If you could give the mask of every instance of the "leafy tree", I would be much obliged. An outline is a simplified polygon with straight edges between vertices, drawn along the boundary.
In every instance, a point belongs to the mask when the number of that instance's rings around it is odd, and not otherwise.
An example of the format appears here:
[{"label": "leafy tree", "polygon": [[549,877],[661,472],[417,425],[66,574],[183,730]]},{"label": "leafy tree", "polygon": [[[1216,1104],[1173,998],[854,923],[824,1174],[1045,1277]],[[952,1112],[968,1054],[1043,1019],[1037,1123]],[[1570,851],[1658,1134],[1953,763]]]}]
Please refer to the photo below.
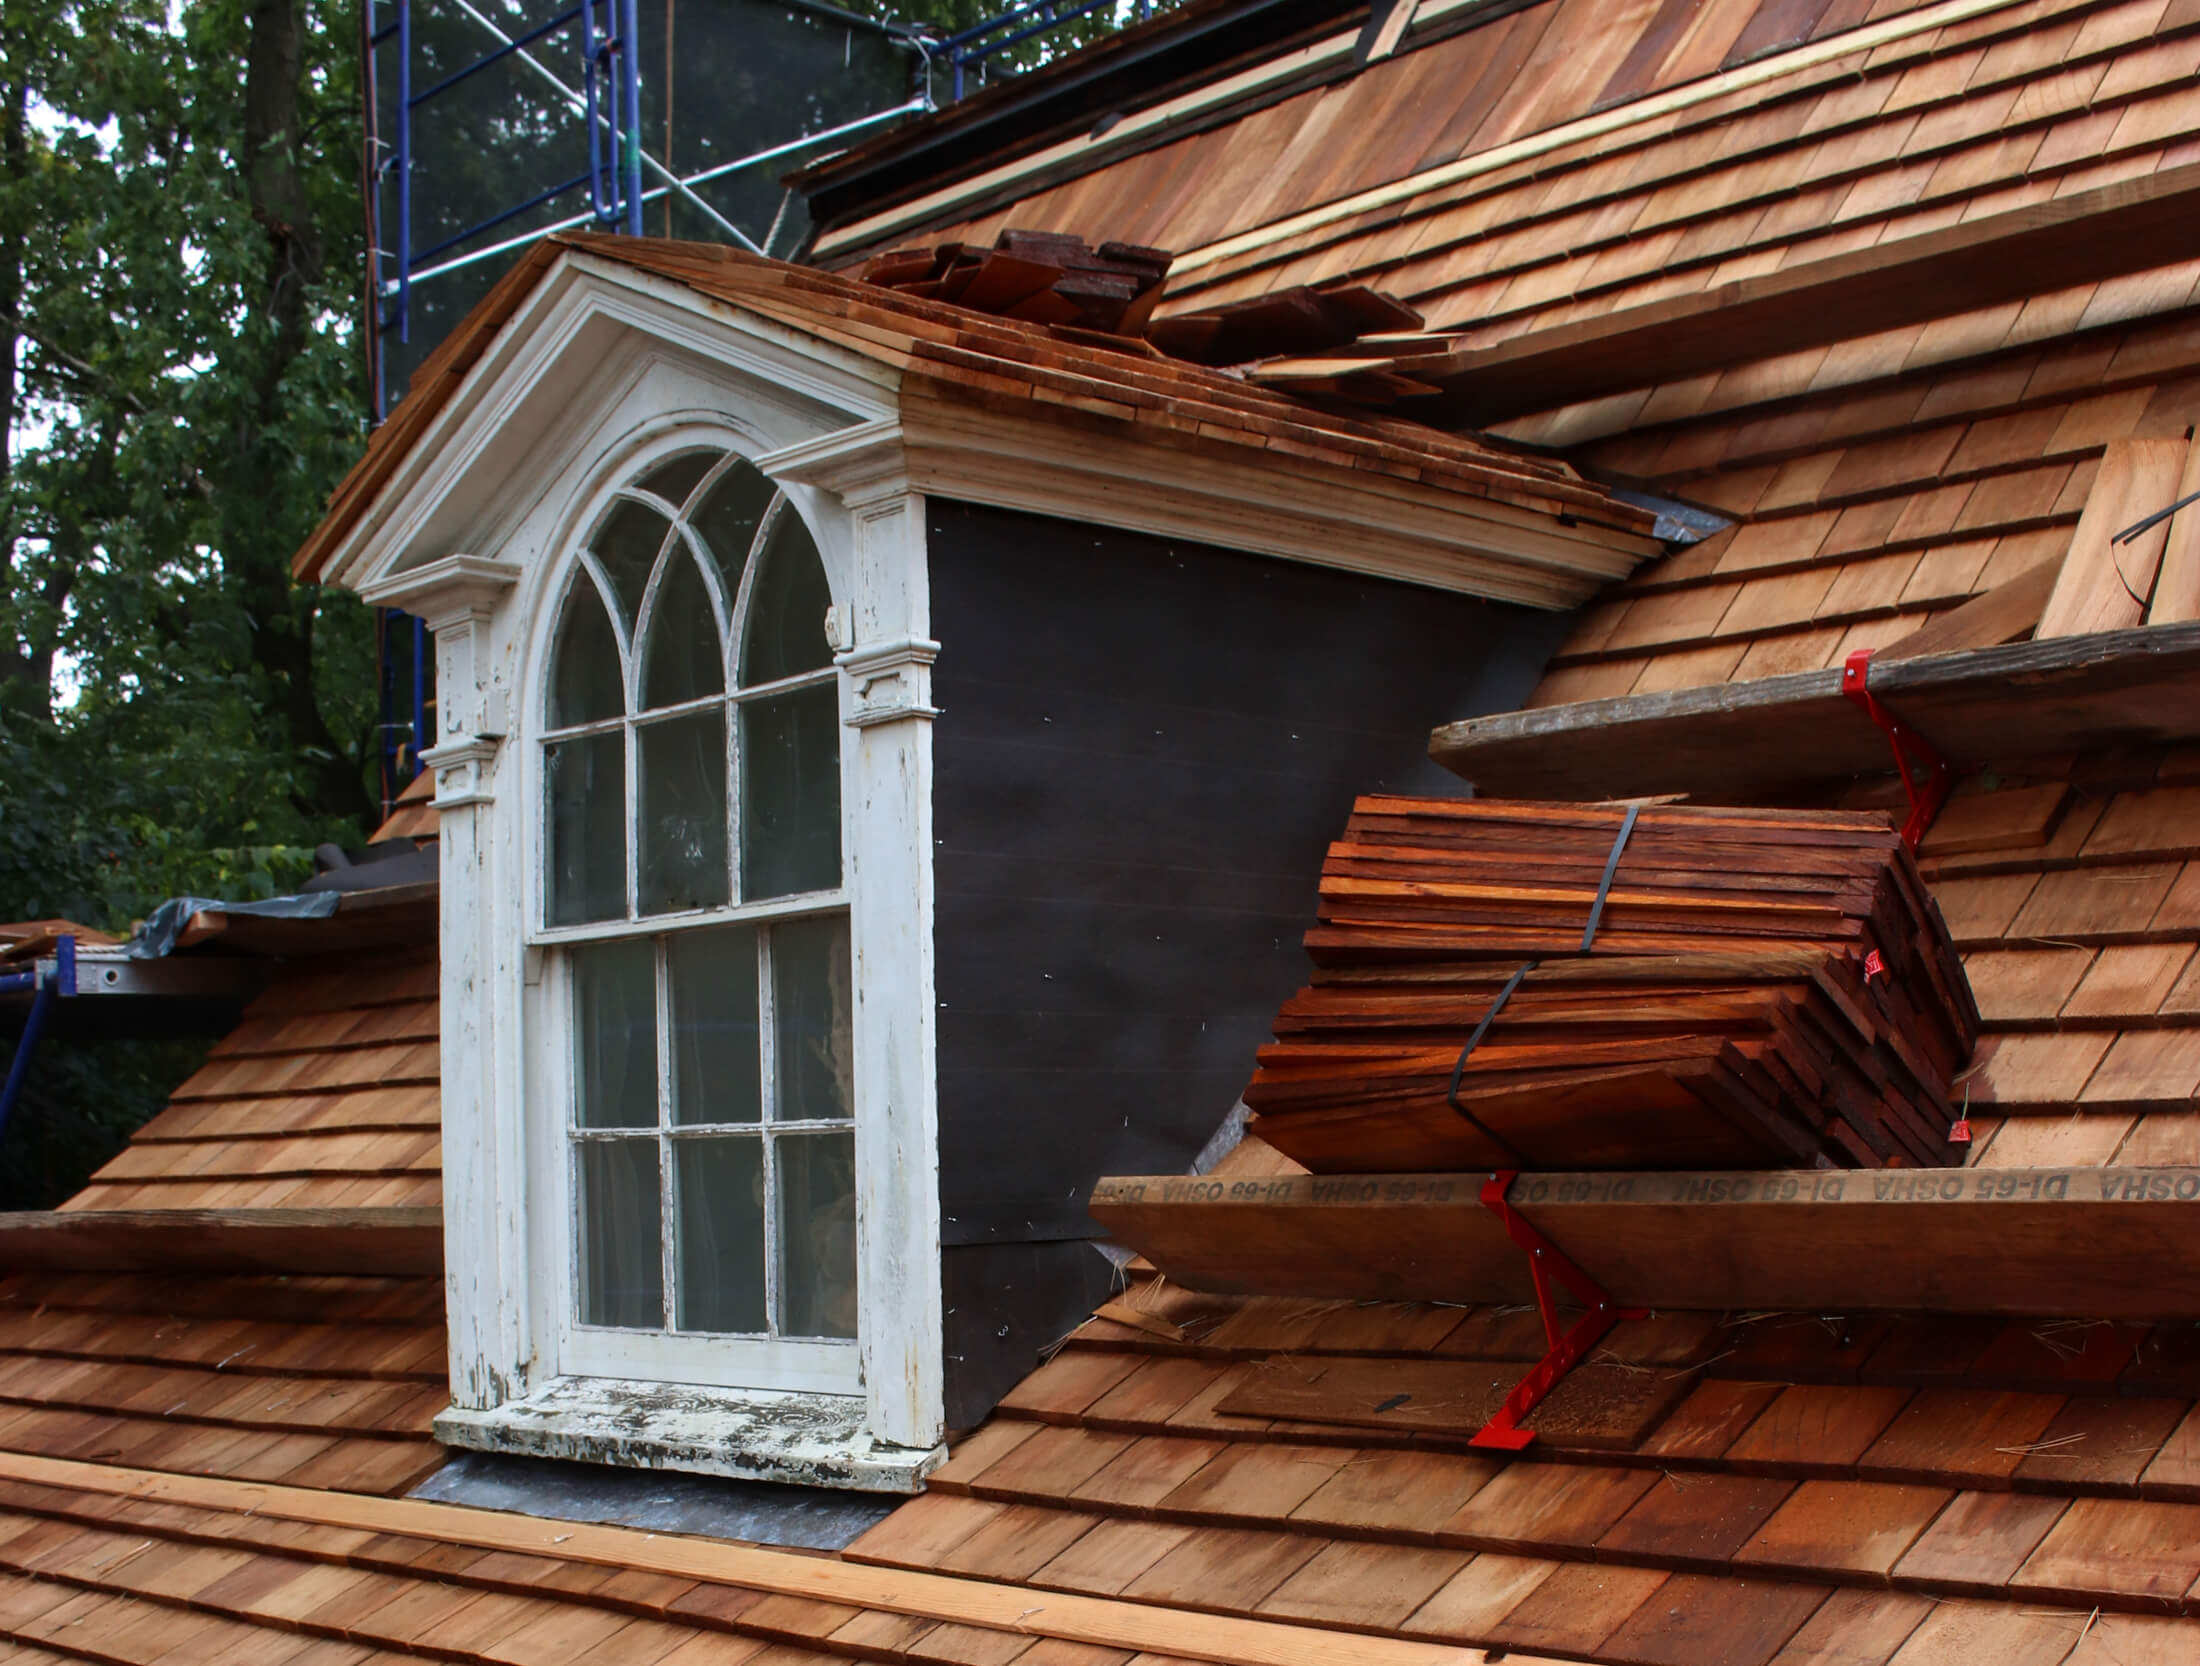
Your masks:
[{"label": "leafy tree", "polygon": [[[8,0],[0,15],[0,781],[0,919],[63,915],[118,931],[170,894],[265,894],[296,885],[318,840],[356,841],[375,818],[369,788],[375,697],[370,616],[352,597],[292,581],[287,564],[363,441],[369,403],[359,331],[364,264],[359,0]],[[644,62],[685,66],[644,93],[647,131],[665,134],[683,173],[890,104],[907,85],[897,51],[856,52],[831,23],[751,0],[715,0],[669,39],[674,9],[644,0]],[[153,1108],[188,1058],[168,1048],[44,1049],[0,1163],[0,1207],[54,1202]],[[478,98],[441,136],[434,172],[414,176],[429,210],[461,225],[529,194],[513,184],[579,129],[510,61],[501,92]],[[776,178],[752,169],[712,188],[713,208],[790,248],[797,238]],[[1135,0],[1114,0],[1002,61],[1023,68],[1135,18]],[[956,29],[996,10],[995,0],[857,0],[874,11]],[[420,50],[449,70],[488,44],[426,0]],[[715,235],[706,218],[685,204],[665,219],[683,235]],[[445,288],[459,307],[497,268],[486,264]],[[428,311],[411,356],[454,318]],[[515,18],[535,0],[499,0]]]},{"label": "leafy tree", "polygon": [[[174,14],[159,0],[9,0],[0,17],[0,586],[0,919],[62,915],[120,930],[168,894],[263,894],[295,887],[319,838],[357,839],[373,817],[366,777],[373,694],[369,617],[350,597],[291,582],[287,562],[363,438],[365,406],[354,317],[360,267],[356,13],[340,0],[191,0]],[[189,1048],[113,1043],[42,1047],[7,1139],[5,1207],[49,1203],[67,1192],[154,1107],[190,1059]]]},{"label": "leafy tree", "polygon": [[[353,316],[359,269],[355,15],[336,0],[197,0],[171,20],[160,0],[10,0],[0,31],[0,402],[10,438],[0,488],[0,657],[8,722],[50,725],[70,736],[86,773],[189,771],[201,808],[226,798],[232,813],[194,829],[222,846],[254,819],[299,839],[367,814],[364,612],[343,597],[290,583],[288,561],[362,437],[365,410]],[[66,667],[81,692],[72,710],[56,709],[56,665]]]}]

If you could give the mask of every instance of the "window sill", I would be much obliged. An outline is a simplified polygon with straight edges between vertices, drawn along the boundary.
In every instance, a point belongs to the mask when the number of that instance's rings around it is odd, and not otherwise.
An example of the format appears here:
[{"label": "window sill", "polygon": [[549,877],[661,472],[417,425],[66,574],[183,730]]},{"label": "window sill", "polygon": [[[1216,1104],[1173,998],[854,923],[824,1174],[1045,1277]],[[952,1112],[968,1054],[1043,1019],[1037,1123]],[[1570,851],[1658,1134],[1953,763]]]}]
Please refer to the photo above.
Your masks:
[{"label": "window sill", "polygon": [[587,1377],[560,1377],[528,1397],[488,1410],[448,1409],[435,1420],[434,1433],[443,1443],[484,1451],[855,1491],[914,1493],[945,1455],[945,1447],[921,1450],[884,1444],[865,1431],[866,1401],[860,1396],[760,1390],[737,1390]]}]

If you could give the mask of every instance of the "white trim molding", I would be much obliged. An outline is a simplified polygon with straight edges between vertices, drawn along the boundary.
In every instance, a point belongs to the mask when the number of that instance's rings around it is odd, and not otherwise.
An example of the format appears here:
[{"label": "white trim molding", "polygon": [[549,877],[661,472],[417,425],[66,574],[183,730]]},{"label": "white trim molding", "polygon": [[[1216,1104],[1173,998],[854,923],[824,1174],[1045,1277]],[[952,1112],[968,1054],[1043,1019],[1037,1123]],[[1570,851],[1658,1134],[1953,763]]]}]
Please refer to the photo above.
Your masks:
[{"label": "white trim molding", "polygon": [[446,1444],[519,1455],[721,1475],[739,1479],[873,1492],[914,1493],[947,1455],[944,1445],[905,1448],[880,1440],[867,1426],[867,1406],[863,1396],[760,1390],[737,1391],[596,1377],[560,1377],[526,1397],[486,1410],[449,1409],[436,1419],[433,1433]]},{"label": "white trim molding", "polygon": [[419,761],[435,775],[434,807],[441,813],[493,803],[491,777],[501,745],[501,737],[467,736],[422,751]]},{"label": "white trim molding", "polygon": [[928,673],[941,648],[936,641],[905,638],[841,653],[835,660],[848,681],[849,698],[845,724],[859,729],[909,718],[932,719],[940,714],[930,702]]},{"label": "white trim molding", "polygon": [[775,480],[803,482],[832,492],[853,510],[893,500],[909,491],[909,478],[902,427],[898,419],[888,418],[860,424],[769,453],[757,460],[760,469]]},{"label": "white trim molding", "polygon": [[[487,639],[498,608],[518,584],[523,570],[514,562],[456,553],[412,570],[387,576],[361,591],[371,605],[395,608],[422,618],[435,635],[437,732],[442,751],[472,738],[501,736],[509,729],[509,677],[499,677]],[[484,771],[476,766],[471,786],[456,790],[479,791]],[[446,783],[427,752],[421,757],[438,770],[439,809]],[[451,764],[468,761],[450,752]]]}]

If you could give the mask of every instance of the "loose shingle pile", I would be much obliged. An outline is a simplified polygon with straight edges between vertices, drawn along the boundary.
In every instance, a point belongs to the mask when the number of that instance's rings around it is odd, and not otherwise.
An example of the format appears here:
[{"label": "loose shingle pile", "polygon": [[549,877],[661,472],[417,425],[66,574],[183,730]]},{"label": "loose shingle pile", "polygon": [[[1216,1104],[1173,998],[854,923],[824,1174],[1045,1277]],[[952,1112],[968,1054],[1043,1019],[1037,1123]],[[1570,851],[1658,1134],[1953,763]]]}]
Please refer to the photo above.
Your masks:
[{"label": "loose shingle pile", "polygon": [[1947,933],[1907,850],[1881,817],[1863,813],[1658,807],[1628,817],[1619,807],[1364,797],[1324,866],[1313,983],[1285,1005],[1246,1097],[1263,1139],[1317,1172],[1389,1172],[1506,1167],[1573,1169],[1787,1166],[1937,1166],[1953,1162],[1951,1085],[1971,1053],[1979,1020]]},{"label": "loose shingle pile", "polygon": [[1392,297],[1357,283],[1293,286],[1247,299],[1154,319],[1173,256],[1166,250],[1110,241],[1094,247],[1072,234],[1006,229],[989,249],[959,241],[886,253],[863,264],[855,273],[861,280],[924,300],[939,301],[1018,321],[1139,341],[1171,358],[1211,366],[1237,365],[1286,354],[1318,353],[1371,337],[1421,329],[1421,314]]}]

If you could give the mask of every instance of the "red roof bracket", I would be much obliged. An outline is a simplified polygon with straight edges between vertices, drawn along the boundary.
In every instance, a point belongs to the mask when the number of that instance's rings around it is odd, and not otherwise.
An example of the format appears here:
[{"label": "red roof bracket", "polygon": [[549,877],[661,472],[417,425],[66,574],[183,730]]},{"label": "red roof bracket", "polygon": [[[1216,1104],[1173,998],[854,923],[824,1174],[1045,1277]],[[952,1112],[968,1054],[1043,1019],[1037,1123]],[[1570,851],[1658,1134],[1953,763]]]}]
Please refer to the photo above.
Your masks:
[{"label": "red roof bracket", "polygon": [[1954,769],[1936,747],[1897,718],[1869,690],[1869,667],[1873,649],[1863,648],[1850,653],[1843,667],[1841,690],[1888,737],[1911,810],[1900,832],[1904,842],[1914,855],[1946,802],[1954,784]]},{"label": "red roof bracket", "polygon": [[[1507,1194],[1519,1171],[1497,1171],[1481,1189],[1480,1202],[1498,1216],[1512,1240],[1528,1253],[1533,1282],[1548,1344],[1547,1353],[1511,1391],[1500,1409],[1470,1442],[1474,1446],[1518,1452],[1534,1440],[1534,1433],[1519,1426],[1520,1420],[1530,1413],[1620,1320],[1645,1318],[1647,1310],[1618,1307],[1601,1287],[1510,1206]],[[1588,1310],[1562,1333],[1549,1285],[1555,1276]]]}]

